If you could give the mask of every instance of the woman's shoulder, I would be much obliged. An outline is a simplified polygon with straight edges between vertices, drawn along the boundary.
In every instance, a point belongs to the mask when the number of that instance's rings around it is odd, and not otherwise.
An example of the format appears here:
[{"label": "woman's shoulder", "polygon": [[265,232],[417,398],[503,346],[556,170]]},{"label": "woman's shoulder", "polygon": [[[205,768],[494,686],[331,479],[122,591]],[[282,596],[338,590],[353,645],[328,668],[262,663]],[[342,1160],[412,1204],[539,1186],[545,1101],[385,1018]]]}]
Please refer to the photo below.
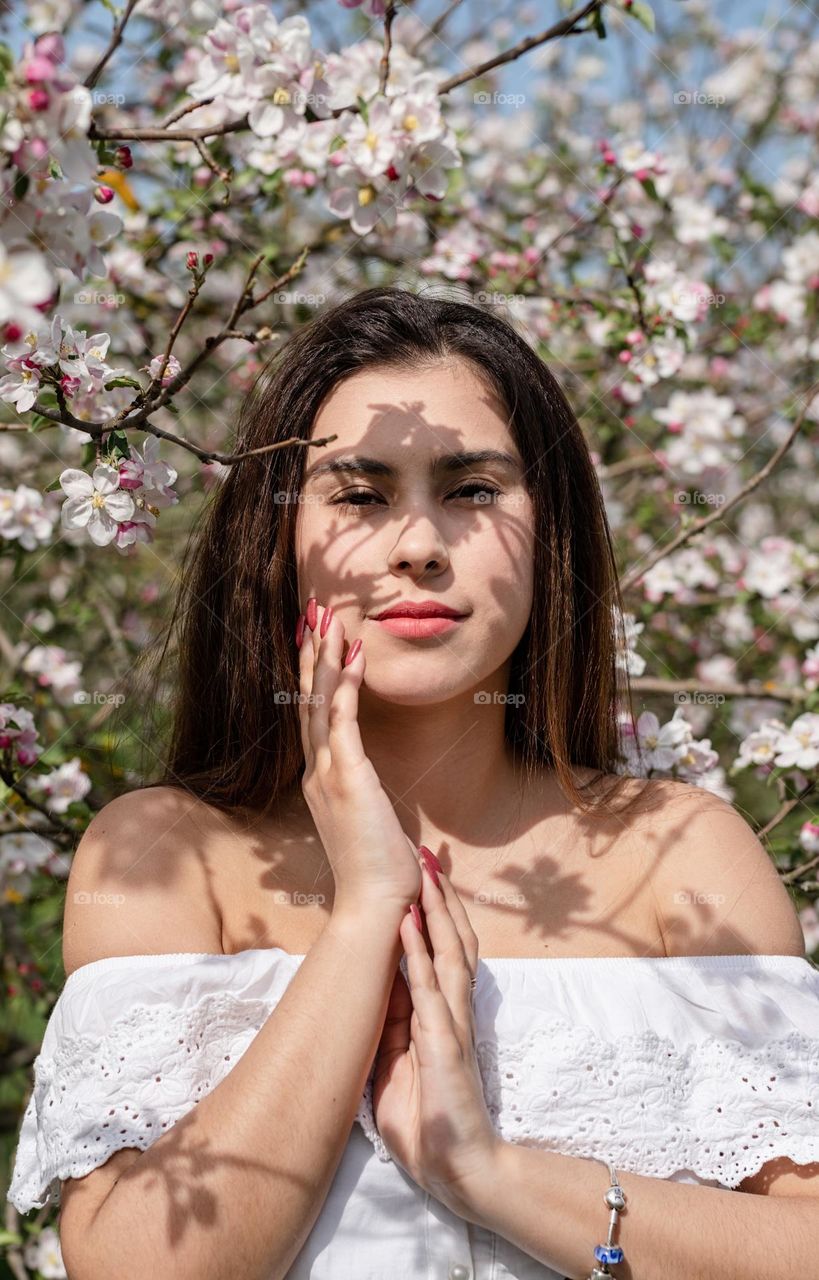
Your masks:
[{"label": "woman's shoulder", "polygon": [[695,784],[680,779],[659,777],[653,778],[625,773],[613,773],[587,766],[574,765],[571,770],[577,785],[590,800],[599,803],[600,815],[620,816],[636,819],[655,815],[681,799],[701,799],[711,794]]},{"label": "woman's shoulder", "polygon": [[210,888],[209,866],[212,856],[213,816],[209,806],[177,787],[141,788],[113,799],[96,814],[82,836],[73,857],[67,885],[63,930],[63,962],[67,975],[83,965],[108,957],[170,952],[221,952],[221,917]]},{"label": "woman's shoulder", "polygon": [[695,785],[666,781],[646,803],[642,818],[633,826],[645,855],[667,956],[691,956],[751,954],[804,957],[805,942],[796,908],[771,855],[754,830],[752,819],[725,797]]}]

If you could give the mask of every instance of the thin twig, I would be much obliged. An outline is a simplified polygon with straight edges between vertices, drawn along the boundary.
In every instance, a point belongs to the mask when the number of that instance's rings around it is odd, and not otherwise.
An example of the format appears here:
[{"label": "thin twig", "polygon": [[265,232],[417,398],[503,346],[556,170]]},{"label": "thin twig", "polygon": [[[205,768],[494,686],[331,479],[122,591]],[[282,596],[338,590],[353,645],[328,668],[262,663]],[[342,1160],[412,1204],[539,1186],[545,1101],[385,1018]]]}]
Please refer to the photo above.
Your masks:
[{"label": "thin twig", "polygon": [[189,101],[184,103],[172,111],[160,124],[160,128],[169,128],[174,123],[183,117],[199,108],[213,103],[214,98],[210,97],[205,99]]},{"label": "thin twig", "polygon": [[14,791],[27,806],[45,815],[58,831],[66,836],[70,836],[72,840],[79,834],[77,830],[47,808],[44,803],[35,798],[15,779],[12,771],[4,765],[0,765],[0,778],[10,790]]},{"label": "thin twig", "polygon": [[452,13],[459,7],[463,0],[452,0],[452,2],[424,33],[420,37],[410,51],[412,56],[417,56],[420,48],[430,37],[437,36]]},{"label": "thin twig", "polygon": [[578,23],[601,7],[603,0],[592,0],[582,8],[568,16],[538,35],[526,38],[511,48],[477,66],[444,81],[438,87],[439,96],[448,93],[466,82],[484,75],[497,67],[515,60],[531,49],[554,39],[573,33]]},{"label": "thin twig", "polygon": [[661,550],[641,569],[633,569],[621,582],[621,591],[626,592],[634,586],[660,561],[675,551],[683,544],[699,534],[717,520],[724,520],[725,515],[742,501],[766,479],[788,451],[800,430],[808,410],[819,389],[819,380],[808,389],[806,399],[789,435],[764,466],[730,499],[721,507],[716,508],[713,512],[694,521],[677,535],[668,546]]},{"label": "thin twig", "polygon": [[392,42],[392,27],[395,16],[396,7],[395,0],[388,0],[384,16],[384,45],[379,67],[379,95],[385,95],[389,74],[390,55]]},{"label": "thin twig", "polygon": [[225,169],[221,167],[206,145],[201,139],[196,139],[194,144],[205,163],[215,175],[221,181],[227,186],[232,182],[233,176],[232,170]]},{"label": "thin twig", "polygon": [[95,86],[107,63],[121,42],[126,24],[138,0],[128,0],[125,9],[114,27],[109,45],[95,66],[86,78],[84,83],[86,88],[91,89]]},{"label": "thin twig", "polygon": [[[605,0],[591,0],[586,5],[540,34],[529,37],[493,58],[443,82],[438,87],[438,95],[443,95],[499,66],[510,63],[529,51],[559,37],[583,33],[588,27],[578,28],[577,24],[601,7]],[[160,127],[135,128],[124,125],[101,127],[92,120],[88,135],[91,140],[113,140],[167,141],[172,142],[204,140],[229,133],[244,131],[249,128],[248,116],[244,115],[239,120],[179,131]],[[328,115],[337,118],[360,113],[360,106],[356,103],[348,106],[333,108]]]},{"label": "thin twig", "polygon": [[646,693],[666,694],[671,695],[682,693],[702,694],[703,699],[716,696],[769,699],[785,702],[799,703],[805,699],[807,691],[803,688],[783,685],[761,680],[750,680],[746,682],[725,681],[718,684],[708,684],[694,678],[679,680],[673,680],[651,677],[632,677],[630,681],[631,689]]},{"label": "thin twig", "polygon": [[[313,441],[293,439],[238,453],[228,453],[204,449],[181,437],[157,426],[149,420],[150,415],[166,405],[177,392],[188,383],[196,370],[220,344],[230,337],[247,337],[235,329],[236,320],[243,313],[256,307],[272,293],[290,281],[303,267],[308,251],[305,247],[289,269],[258,297],[253,297],[252,286],[256,271],[264,259],[264,254],[258,254],[251,265],[243,287],[222,330],[206,339],[203,347],[169,384],[157,394],[154,379],[148,389],[139,393],[129,405],[111,418],[99,423],[78,419],[68,410],[60,387],[55,388],[60,406],[58,410],[34,404],[33,411],[55,423],[72,426],[92,436],[99,443],[114,430],[128,431],[138,428],[187,450],[204,462],[217,461],[227,466],[292,444],[306,447],[320,447],[336,439],[336,435]],[[177,332],[192,303],[190,298],[173,329]]]}]

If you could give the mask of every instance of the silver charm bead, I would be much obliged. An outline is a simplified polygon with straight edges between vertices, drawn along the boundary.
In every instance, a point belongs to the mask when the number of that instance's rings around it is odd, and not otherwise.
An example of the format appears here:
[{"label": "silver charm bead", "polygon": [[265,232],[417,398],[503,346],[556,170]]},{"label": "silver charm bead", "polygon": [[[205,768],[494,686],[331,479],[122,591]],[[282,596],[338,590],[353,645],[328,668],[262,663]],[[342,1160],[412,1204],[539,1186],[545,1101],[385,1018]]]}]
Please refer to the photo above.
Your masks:
[{"label": "silver charm bead", "polygon": [[590,1273],[589,1280],[612,1280],[611,1272],[601,1270],[595,1266]]},{"label": "silver charm bead", "polygon": [[624,1194],[619,1185],[610,1187],[605,1193],[604,1199],[609,1208],[615,1209],[619,1211],[625,1207],[626,1202]]}]

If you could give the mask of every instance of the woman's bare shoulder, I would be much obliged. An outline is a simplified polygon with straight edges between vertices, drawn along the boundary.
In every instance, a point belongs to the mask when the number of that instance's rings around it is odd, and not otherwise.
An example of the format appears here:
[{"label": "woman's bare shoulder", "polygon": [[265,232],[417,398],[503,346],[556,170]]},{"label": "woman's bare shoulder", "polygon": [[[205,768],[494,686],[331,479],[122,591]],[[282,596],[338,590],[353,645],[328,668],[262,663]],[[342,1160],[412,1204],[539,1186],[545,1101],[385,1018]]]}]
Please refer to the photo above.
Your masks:
[{"label": "woman's bare shoulder", "polygon": [[210,833],[217,822],[210,807],[179,787],[149,787],[122,794],[105,805],[94,817],[76,847],[67,884],[63,932],[63,958],[66,974],[86,963],[111,956],[188,951],[221,952],[221,931],[218,904],[210,887],[209,864]]},{"label": "woman's bare shoulder", "polygon": [[682,798],[693,796],[704,797],[703,789],[675,778],[650,778],[628,774],[610,773],[585,766],[573,766],[573,773],[576,783],[588,800],[595,804],[595,813],[602,821],[609,817],[619,825],[637,825],[641,819],[653,819]]}]

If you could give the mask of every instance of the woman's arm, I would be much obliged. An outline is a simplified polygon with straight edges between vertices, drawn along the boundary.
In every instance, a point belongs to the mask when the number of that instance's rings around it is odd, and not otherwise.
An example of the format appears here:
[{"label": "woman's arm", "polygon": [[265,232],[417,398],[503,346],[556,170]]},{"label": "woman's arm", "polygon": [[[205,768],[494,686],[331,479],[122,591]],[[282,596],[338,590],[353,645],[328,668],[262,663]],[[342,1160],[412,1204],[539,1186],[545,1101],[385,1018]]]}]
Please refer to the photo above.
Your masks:
[{"label": "woman's arm", "polygon": [[[614,1241],[624,1249],[625,1262],[612,1266],[612,1275],[623,1280],[702,1280],[742,1280],[763,1274],[766,1280],[789,1280],[815,1272],[819,1222],[819,1165],[804,1166],[806,1178],[800,1195],[763,1196],[675,1182],[616,1170],[628,1204],[619,1215]],[[594,1263],[593,1246],[606,1240],[609,1216],[603,1197],[611,1182],[604,1163],[503,1141],[498,1144],[496,1160],[463,1193],[461,1216],[506,1238],[528,1254],[572,1280],[587,1278]]]},{"label": "woman's arm", "polygon": [[64,1254],[71,1280],[131,1280],[135,1276],[181,1280],[275,1280],[286,1275],[320,1211],[347,1142],[377,1044],[401,950],[397,908],[362,902],[359,910],[335,909],[260,1031],[227,1076],[163,1136],[133,1160],[91,1214],[76,1214],[59,1223]]},{"label": "woman's arm", "polygon": [[[130,1280],[135,1274],[196,1280],[276,1280],[286,1274],[318,1215],[347,1142],[379,1040],[402,949],[399,924],[421,886],[418,858],[364,750],[358,724],[358,692],[367,664],[362,651],[350,649],[343,662],[344,626],[310,599],[306,633],[299,626],[300,721],[305,762],[301,786],[334,878],[335,890],[329,923],[300,965],[275,1009],[229,1074],[157,1142],[94,1191],[94,1204],[72,1192],[67,1219],[67,1260],[74,1280]],[[115,922],[98,911],[71,928],[72,904],[66,916],[67,951],[88,961],[102,931],[110,937],[105,954],[118,954],[124,938],[152,938],[154,951],[178,950],[182,930],[209,933],[215,926],[212,888],[195,839],[185,857],[185,819],[156,814],[153,833],[146,828],[142,798],[118,806],[122,820],[100,814],[85,834],[71,868],[76,885],[87,862],[98,869],[84,889],[121,886]],[[205,877],[200,889],[185,890],[185,866],[193,866],[188,878]]]}]

